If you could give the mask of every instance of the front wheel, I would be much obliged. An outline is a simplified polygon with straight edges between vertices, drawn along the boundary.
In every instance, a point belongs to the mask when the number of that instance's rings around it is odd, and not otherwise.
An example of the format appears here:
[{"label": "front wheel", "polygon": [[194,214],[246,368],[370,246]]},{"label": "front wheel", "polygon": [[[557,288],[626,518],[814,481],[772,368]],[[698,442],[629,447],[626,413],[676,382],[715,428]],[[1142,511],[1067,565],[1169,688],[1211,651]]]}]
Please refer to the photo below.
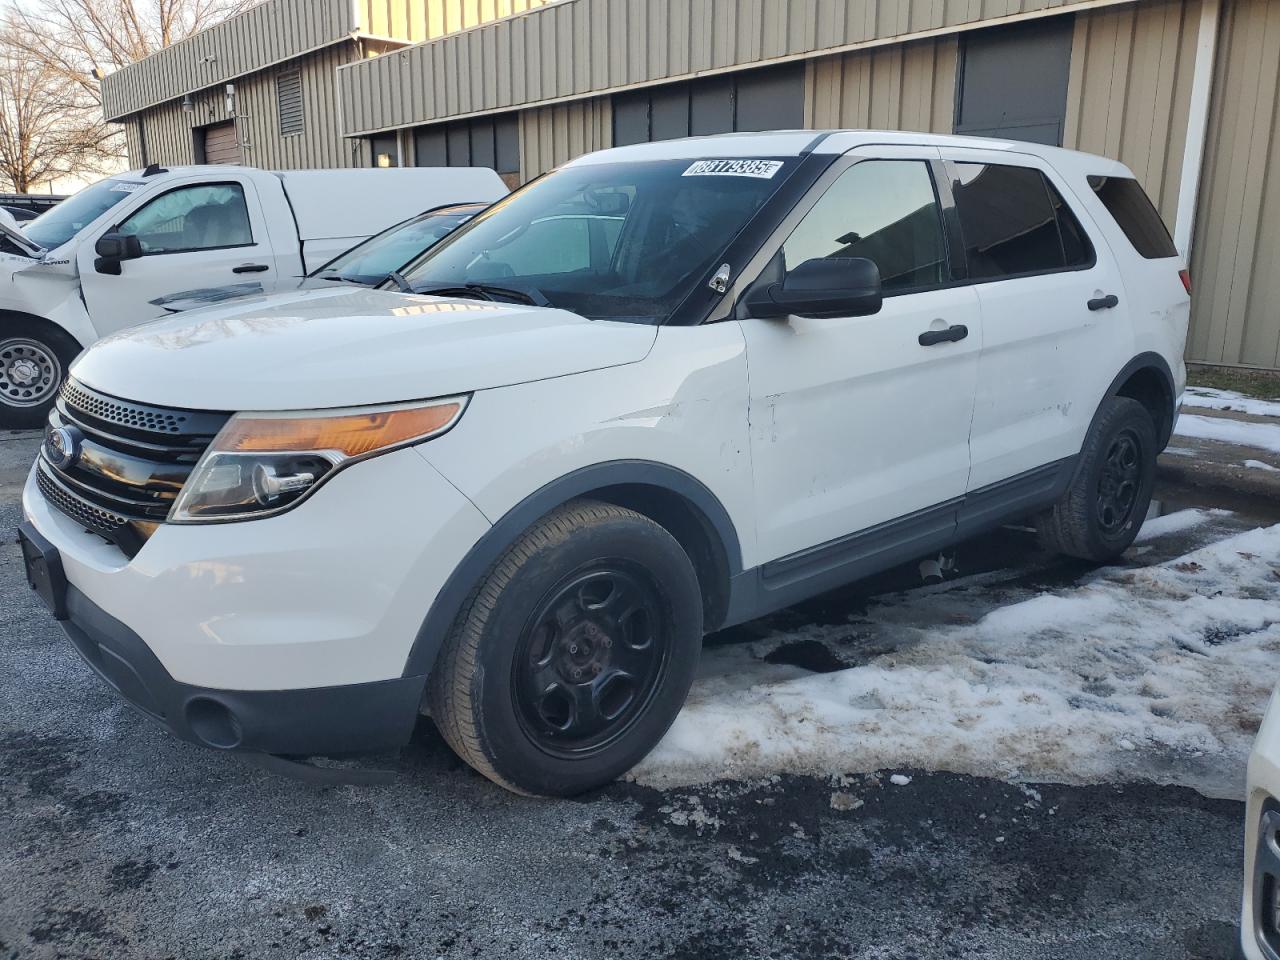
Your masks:
[{"label": "front wheel", "polygon": [[43,426],[71,363],[80,348],[65,334],[55,328],[29,322],[13,322],[0,320],[0,428],[15,429]]},{"label": "front wheel", "polygon": [[610,782],[639,762],[662,738],[685,701],[698,659],[702,632],[702,604],[695,571],[680,544],[662,527],[638,513],[606,503],[580,499],[556,510],[535,524],[500,559],[465,604],[434,668],[428,688],[429,712],[451,748],[472,767],[504,787],[529,795],[570,796]]},{"label": "front wheel", "polygon": [[1036,523],[1042,544],[1055,552],[1097,562],[1107,562],[1118,558],[1134,541],[1146,517],[1154,490],[1157,450],[1156,428],[1150,414],[1142,404],[1125,396],[1106,400],[1087,437],[1071,485],[1052,508],[1038,517]]}]

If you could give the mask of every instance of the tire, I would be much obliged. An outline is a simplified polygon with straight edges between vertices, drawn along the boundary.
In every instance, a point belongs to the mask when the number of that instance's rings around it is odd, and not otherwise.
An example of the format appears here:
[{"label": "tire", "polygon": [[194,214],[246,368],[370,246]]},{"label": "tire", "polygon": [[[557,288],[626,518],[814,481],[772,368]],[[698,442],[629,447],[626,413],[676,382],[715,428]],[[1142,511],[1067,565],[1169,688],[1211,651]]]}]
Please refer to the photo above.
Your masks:
[{"label": "tire", "polygon": [[46,421],[71,362],[82,349],[70,336],[52,325],[24,319],[14,320],[0,318],[0,429],[42,428]]},{"label": "tire", "polygon": [[1158,440],[1153,420],[1143,404],[1129,398],[1117,397],[1106,400],[1087,436],[1070,486],[1055,505],[1037,518],[1036,524],[1042,545],[1053,552],[1100,563],[1115,560],[1133,543],[1147,515],[1154,486]]},{"label": "tire", "polygon": [[537,796],[570,796],[607,784],[641,761],[666,733],[687,697],[700,652],[703,627],[701,594],[694,568],[681,546],[662,526],[633,511],[597,501],[577,500],[557,509],[536,523],[500,558],[464,604],[427,683],[428,711],[450,747],[474,769],[510,791]]}]

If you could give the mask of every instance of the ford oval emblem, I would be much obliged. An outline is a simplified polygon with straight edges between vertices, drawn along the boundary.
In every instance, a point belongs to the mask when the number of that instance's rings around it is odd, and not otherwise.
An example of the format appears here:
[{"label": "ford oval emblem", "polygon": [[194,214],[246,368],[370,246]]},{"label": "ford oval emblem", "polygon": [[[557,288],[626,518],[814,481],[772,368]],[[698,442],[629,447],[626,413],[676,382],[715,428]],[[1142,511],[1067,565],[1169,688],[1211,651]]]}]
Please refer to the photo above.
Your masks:
[{"label": "ford oval emblem", "polygon": [[68,470],[80,458],[82,435],[79,430],[72,427],[49,428],[45,438],[44,451],[47,458],[54,467],[60,470]]}]

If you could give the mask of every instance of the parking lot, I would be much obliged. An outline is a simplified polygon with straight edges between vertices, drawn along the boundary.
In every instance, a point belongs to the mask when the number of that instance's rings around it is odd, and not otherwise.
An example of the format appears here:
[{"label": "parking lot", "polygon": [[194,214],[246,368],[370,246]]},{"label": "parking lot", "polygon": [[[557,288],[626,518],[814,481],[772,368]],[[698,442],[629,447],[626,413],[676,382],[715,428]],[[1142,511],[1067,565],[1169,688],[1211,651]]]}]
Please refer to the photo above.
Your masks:
[{"label": "parking lot", "polygon": [[[708,639],[702,675],[684,717],[632,780],[571,802],[528,801],[497,789],[454,759],[425,719],[409,751],[373,762],[395,775],[383,786],[310,786],[174,740],[121,704],[86,668],[26,587],[11,537],[0,548],[0,770],[0,955],[7,957],[596,957],[656,955],[684,957],[1195,957],[1231,957],[1238,905],[1244,755],[1272,676],[1257,666],[1275,658],[1275,625],[1249,623],[1249,602],[1275,603],[1275,594],[1231,564],[1273,564],[1272,543],[1246,531],[1280,520],[1274,499],[1245,497],[1216,513],[1210,492],[1166,487],[1161,517],[1120,567],[1102,571],[1041,556],[1027,531],[1007,529],[959,551],[960,578],[924,588],[903,570]],[[0,435],[0,529],[18,522],[20,482],[38,437]],[[1206,634],[1194,618],[1202,604],[1231,601],[1237,629]],[[1158,690],[1164,670],[1199,670],[1180,693]],[[1145,681],[1156,706],[1137,724],[1131,707]],[[1080,606],[1096,618],[1087,625],[1071,620]]]}]

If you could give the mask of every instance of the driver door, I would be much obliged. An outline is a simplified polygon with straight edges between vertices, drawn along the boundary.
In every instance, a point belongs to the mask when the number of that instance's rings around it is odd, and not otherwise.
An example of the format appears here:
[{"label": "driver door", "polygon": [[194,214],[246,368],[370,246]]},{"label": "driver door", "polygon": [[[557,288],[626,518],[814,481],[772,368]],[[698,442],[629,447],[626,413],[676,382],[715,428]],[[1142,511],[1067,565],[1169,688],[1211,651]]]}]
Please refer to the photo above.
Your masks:
[{"label": "driver door", "polygon": [[82,244],[76,258],[87,310],[99,336],[163,315],[166,311],[154,302],[176,293],[256,281],[265,293],[275,289],[277,273],[260,204],[251,183],[231,178],[225,181],[189,183],[172,187],[133,211],[123,221],[101,233],[118,232],[138,237],[143,256],[121,262],[119,275],[98,271],[95,242]]},{"label": "driver door", "polygon": [[[969,444],[982,336],[979,303],[972,288],[953,283],[945,219],[934,177],[940,153],[930,147],[867,147],[851,152],[824,175],[817,202],[793,212],[779,233],[784,238],[766,269],[790,271],[813,258],[862,257],[875,261],[882,275],[883,308],[869,316],[746,318],[739,321],[746,339],[757,530],[765,581],[837,574],[833,584],[890,562],[916,558],[955,529],[955,501],[964,496],[970,467]],[[940,340],[924,335],[964,327],[964,338]]]}]

